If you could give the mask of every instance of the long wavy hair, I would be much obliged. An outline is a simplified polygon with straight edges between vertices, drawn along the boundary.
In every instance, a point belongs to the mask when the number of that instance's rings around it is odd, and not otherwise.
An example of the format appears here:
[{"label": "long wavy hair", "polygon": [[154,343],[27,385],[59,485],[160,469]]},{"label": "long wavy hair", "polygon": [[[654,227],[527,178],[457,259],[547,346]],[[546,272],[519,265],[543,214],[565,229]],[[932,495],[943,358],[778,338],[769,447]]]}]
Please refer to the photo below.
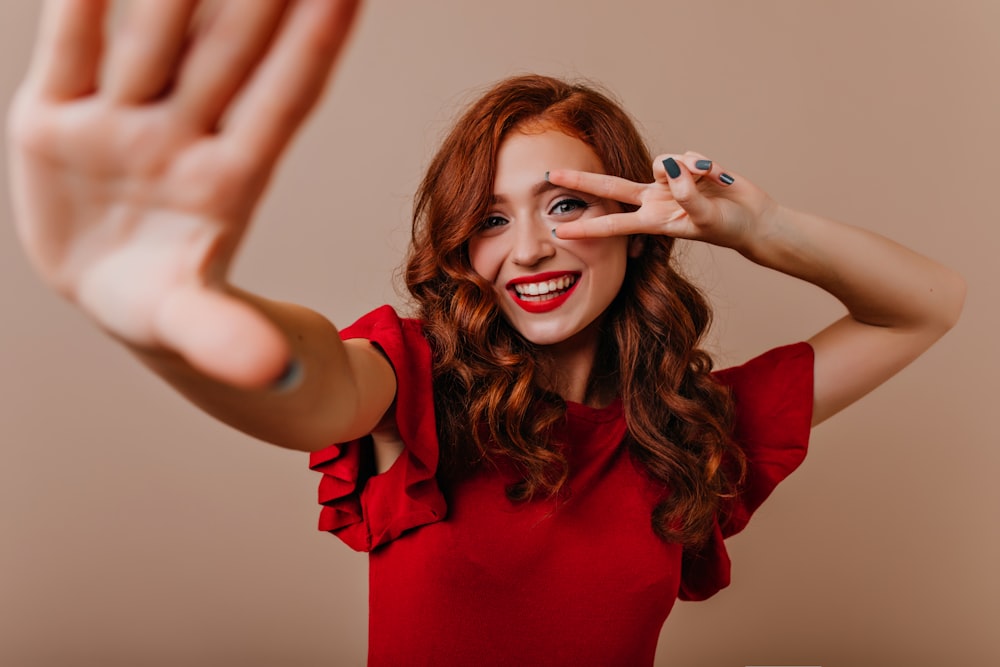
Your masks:
[{"label": "long wavy hair", "polygon": [[[506,489],[512,501],[525,501],[537,494],[558,495],[569,474],[561,443],[552,443],[552,428],[565,417],[566,403],[556,394],[540,388],[542,349],[526,340],[503,319],[493,286],[471,268],[467,247],[490,208],[498,149],[507,135],[516,128],[554,128],[583,141],[595,151],[607,173],[639,182],[651,181],[651,156],[631,119],[610,97],[591,86],[535,75],[509,78],[493,86],[464,112],[433,159],[415,198],[411,246],[405,270],[406,284],[415,301],[432,351],[435,408],[441,451],[440,475],[445,482],[462,479],[483,465],[512,462],[522,479]],[[699,345],[711,321],[711,310],[701,292],[678,273],[672,255],[674,239],[660,235],[643,237],[640,256],[629,259],[623,286],[603,317],[591,387],[620,395],[627,426],[625,445],[644,471],[664,486],[664,497],[651,511],[653,529],[664,539],[693,545],[709,535],[720,501],[732,495],[746,468],[742,452],[730,439],[732,404],[728,392],[711,377],[712,359]]]}]

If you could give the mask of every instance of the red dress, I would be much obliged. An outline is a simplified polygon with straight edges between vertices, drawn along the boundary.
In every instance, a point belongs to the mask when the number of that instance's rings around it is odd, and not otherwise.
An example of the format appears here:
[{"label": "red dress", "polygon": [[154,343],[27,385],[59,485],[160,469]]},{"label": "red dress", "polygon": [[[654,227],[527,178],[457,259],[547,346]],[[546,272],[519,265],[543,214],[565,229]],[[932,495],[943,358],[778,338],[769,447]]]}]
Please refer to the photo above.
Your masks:
[{"label": "red dress", "polygon": [[626,428],[620,401],[600,410],[569,402],[566,423],[556,437],[569,444],[569,498],[513,504],[505,498],[505,486],[516,479],[509,470],[487,470],[449,490],[447,500],[435,480],[438,453],[432,397],[430,352],[418,321],[401,319],[387,306],[372,312],[342,332],[343,338],[367,338],[379,346],[393,364],[398,381],[396,421],[406,449],[387,472],[371,477],[362,441],[334,445],[311,455],[310,467],[323,474],[320,484],[320,529],[334,533],[355,550],[370,551],[369,666],[487,666],[562,665],[606,667],[652,665],[659,632],[676,599],[697,600],[709,597],[729,583],[730,564],[722,539],[739,531],[780,480],[796,468],[805,456],[811,420],[813,353],[806,342],[775,349],[739,367],[716,372],[717,380],[732,387],[736,400],[735,438],[749,457],[749,475],[740,495],[721,511],[713,538],[696,552],[683,554],[680,546],[664,542],[651,530],[651,511],[662,491],[634,465],[621,443]]}]

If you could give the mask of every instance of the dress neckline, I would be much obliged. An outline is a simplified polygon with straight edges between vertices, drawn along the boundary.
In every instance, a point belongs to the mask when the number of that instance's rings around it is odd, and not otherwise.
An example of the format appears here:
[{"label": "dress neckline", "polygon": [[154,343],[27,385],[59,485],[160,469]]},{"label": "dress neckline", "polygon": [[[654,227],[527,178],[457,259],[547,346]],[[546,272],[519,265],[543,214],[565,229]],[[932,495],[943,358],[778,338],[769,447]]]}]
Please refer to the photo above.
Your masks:
[{"label": "dress neckline", "polygon": [[567,408],[567,416],[576,419],[580,419],[596,423],[600,423],[612,421],[620,417],[622,413],[622,402],[620,397],[616,397],[611,403],[604,407],[599,408],[572,401],[565,401]]}]

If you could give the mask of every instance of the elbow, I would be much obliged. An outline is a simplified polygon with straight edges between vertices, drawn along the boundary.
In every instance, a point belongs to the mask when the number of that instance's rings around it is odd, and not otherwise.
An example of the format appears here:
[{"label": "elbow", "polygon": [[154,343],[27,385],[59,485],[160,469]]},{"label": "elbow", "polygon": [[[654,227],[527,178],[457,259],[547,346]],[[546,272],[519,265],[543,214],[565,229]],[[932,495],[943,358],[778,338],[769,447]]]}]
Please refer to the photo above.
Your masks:
[{"label": "elbow", "polygon": [[939,292],[935,312],[934,322],[942,336],[957,324],[964,306],[967,289],[967,284],[964,278],[956,272],[949,270],[945,278],[935,291]]}]

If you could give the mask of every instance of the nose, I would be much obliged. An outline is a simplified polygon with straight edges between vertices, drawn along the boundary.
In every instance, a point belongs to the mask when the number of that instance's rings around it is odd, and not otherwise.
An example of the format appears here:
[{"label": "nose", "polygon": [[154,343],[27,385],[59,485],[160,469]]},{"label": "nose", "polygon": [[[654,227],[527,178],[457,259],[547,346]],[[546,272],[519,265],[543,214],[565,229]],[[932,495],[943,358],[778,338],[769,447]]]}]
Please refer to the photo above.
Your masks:
[{"label": "nose", "polygon": [[522,224],[514,224],[514,244],[511,254],[512,261],[521,266],[534,266],[555,254],[555,245],[551,230],[540,218],[533,216],[522,220]]}]

